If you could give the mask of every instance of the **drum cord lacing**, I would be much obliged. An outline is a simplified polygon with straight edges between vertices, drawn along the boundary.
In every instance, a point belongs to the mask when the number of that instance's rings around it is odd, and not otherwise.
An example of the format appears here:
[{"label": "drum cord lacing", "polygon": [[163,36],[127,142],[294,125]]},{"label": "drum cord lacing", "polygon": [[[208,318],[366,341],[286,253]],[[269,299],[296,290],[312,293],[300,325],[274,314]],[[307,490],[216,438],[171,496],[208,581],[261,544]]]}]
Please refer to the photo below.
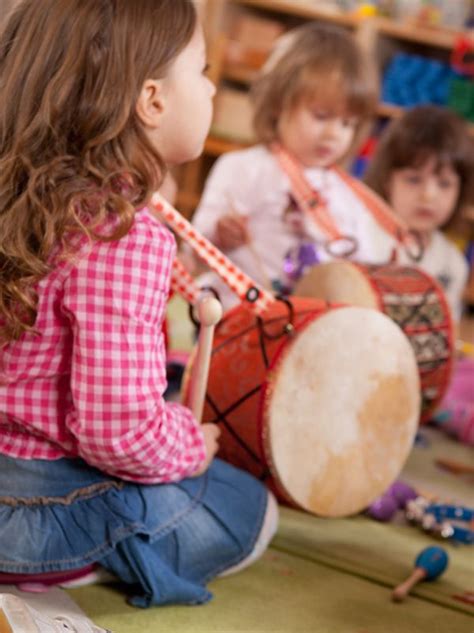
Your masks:
[{"label": "drum cord lacing", "polygon": [[257,323],[259,330],[261,339],[275,340],[285,335],[290,336],[294,335],[294,310],[291,301],[286,297],[282,295],[278,295],[274,298],[286,305],[288,312],[288,320],[278,333],[272,334],[267,331],[265,331],[264,322],[261,316],[257,316]]}]

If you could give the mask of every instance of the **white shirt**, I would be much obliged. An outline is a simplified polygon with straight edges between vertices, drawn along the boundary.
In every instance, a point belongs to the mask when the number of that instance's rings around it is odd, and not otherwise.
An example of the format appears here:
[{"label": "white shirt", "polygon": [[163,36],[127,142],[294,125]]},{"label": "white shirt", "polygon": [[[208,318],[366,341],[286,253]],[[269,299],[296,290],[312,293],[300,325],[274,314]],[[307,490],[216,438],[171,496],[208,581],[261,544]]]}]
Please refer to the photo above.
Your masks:
[{"label": "white shirt", "polygon": [[[246,245],[226,253],[234,263],[261,285],[265,285],[266,278],[272,281],[282,281],[284,258],[290,250],[298,247],[301,241],[301,231],[295,230],[291,219],[296,215],[288,211],[291,206],[289,178],[281,169],[272,153],[262,144],[253,147],[222,155],[215,163],[207,181],[200,204],[193,218],[193,224],[205,236],[214,242],[217,220],[233,211],[247,218],[247,227],[252,239],[251,247]],[[359,247],[350,259],[374,264],[388,262],[396,244],[394,239],[379,226],[369,211],[347,184],[332,169],[306,168],[304,174],[310,185],[320,192],[327,202],[329,212],[340,233],[356,238]],[[328,237],[309,219],[300,214],[300,224],[307,239],[319,243],[318,254],[320,261],[327,261],[334,258],[323,247]],[[201,276],[199,282],[203,285],[210,285],[218,290],[225,309],[238,301],[213,273]]]},{"label": "white shirt", "polygon": [[462,295],[468,279],[469,269],[467,261],[456,246],[452,243],[439,231],[434,231],[429,244],[425,250],[421,261],[414,263],[401,248],[399,252],[397,263],[411,266],[415,265],[436,279],[444,290],[455,320],[459,322],[462,312]]}]

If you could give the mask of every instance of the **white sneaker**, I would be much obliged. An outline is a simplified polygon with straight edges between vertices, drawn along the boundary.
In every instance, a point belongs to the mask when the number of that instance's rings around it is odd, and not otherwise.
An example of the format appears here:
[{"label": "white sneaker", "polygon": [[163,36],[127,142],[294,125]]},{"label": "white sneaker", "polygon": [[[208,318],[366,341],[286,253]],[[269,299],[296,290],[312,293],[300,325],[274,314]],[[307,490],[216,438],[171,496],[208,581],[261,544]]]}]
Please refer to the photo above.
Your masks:
[{"label": "white sneaker", "polygon": [[15,595],[6,593],[0,595],[0,633],[111,633],[111,632],[97,626],[92,623],[86,616],[76,615],[59,616],[52,617],[38,611],[21,598]]}]

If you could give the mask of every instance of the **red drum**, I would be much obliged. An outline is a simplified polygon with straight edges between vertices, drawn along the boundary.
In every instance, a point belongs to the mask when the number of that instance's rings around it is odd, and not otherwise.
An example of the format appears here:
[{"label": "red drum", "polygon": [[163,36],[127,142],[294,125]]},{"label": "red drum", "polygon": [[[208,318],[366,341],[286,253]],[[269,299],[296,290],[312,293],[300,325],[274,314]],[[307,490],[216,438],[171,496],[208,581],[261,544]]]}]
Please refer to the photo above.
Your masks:
[{"label": "red drum", "polygon": [[406,334],[414,350],[419,369],[422,392],[421,422],[429,420],[445,393],[450,381],[454,350],[453,334],[454,330],[452,316],[443,291],[435,279],[418,268],[394,265],[367,265],[344,261],[325,263],[311,268],[296,285],[294,294],[303,297],[317,297],[332,302],[340,302],[380,310],[396,322]]},{"label": "red drum", "polygon": [[329,308],[325,302],[310,299],[292,298],[289,303],[275,302],[260,320],[242,305],[228,312],[216,328],[203,421],[218,423],[222,429],[220,457],[252,473],[270,486],[282,500],[321,516],[347,516],[361,511],[383,492],[399,474],[412,446],[419,416],[420,394],[417,366],[411,346],[402,331],[387,317],[379,312],[362,308],[342,306]]}]

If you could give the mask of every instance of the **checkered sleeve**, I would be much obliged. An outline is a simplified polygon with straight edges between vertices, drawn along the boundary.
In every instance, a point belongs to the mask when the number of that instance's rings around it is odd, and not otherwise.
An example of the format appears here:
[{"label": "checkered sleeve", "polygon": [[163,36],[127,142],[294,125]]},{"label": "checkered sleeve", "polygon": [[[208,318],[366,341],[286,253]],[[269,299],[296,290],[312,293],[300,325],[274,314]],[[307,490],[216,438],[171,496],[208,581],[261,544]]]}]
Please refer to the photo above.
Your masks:
[{"label": "checkered sleeve", "polygon": [[71,384],[73,407],[67,416],[67,426],[76,438],[79,455],[91,465],[121,478],[143,483],[156,483],[178,480],[192,474],[206,457],[202,431],[189,410],[178,403],[165,403],[163,394],[166,387],[165,354],[162,327],[169,288],[171,266],[175,252],[175,241],[164,227],[149,219],[148,222],[136,222],[130,233],[118,241],[94,243],[88,254],[74,266],[64,284],[63,309],[72,323],[73,337]]}]

